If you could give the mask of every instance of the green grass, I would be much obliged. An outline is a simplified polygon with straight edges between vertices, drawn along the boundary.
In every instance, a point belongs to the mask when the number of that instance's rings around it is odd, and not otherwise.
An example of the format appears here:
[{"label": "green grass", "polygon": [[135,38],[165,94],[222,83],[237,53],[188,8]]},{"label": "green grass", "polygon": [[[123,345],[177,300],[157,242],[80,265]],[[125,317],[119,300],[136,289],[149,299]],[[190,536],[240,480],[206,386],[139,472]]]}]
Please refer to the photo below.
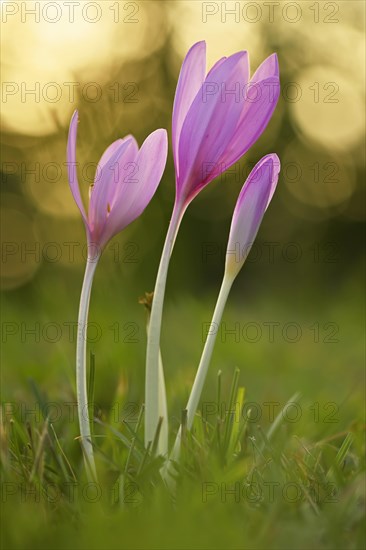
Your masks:
[{"label": "green grass", "polygon": [[[88,346],[95,355],[95,369],[91,370],[89,389],[95,402],[93,436],[99,479],[97,488],[87,485],[78,435],[74,379],[74,343],[65,338],[54,344],[29,338],[22,343],[19,334],[4,341],[3,396],[3,410],[1,440],[2,478],[2,547],[7,550],[82,549],[277,549],[362,550],[365,546],[363,523],[365,503],[365,467],[362,312],[357,298],[360,288],[353,278],[332,287],[332,301],[324,289],[299,296],[296,286],[254,292],[246,277],[235,287],[223,319],[229,329],[238,323],[256,322],[263,328],[265,321],[300,323],[303,338],[292,344],[280,336],[270,343],[264,334],[258,343],[219,337],[198,414],[192,431],[183,430],[183,446],[180,464],[176,466],[176,489],[173,495],[161,478],[162,458],[155,458],[143,448],[143,405],[145,330],[144,309],[136,303],[144,288],[140,282],[129,281],[129,294],[120,292],[120,275],[105,274],[101,268],[93,291],[90,320],[98,322],[104,331],[100,340]],[[202,348],[202,323],[209,321],[215,298],[212,291],[198,300],[168,290],[162,344],[170,414],[170,444],[177,433]],[[25,304],[21,295],[5,297],[6,320],[20,319],[30,326],[36,320],[61,323],[74,320],[80,284],[68,285],[45,272],[45,279],[31,289],[32,302]],[[116,342],[113,331],[107,328],[117,320],[121,324],[134,322],[139,327],[137,342],[125,342],[126,330]],[[322,329],[330,321],[339,327],[337,343],[324,341],[329,331]],[[320,342],[314,341],[314,322],[320,325]],[[298,404],[282,412],[289,400]]]},{"label": "green grass", "polygon": [[[349,425],[329,423],[321,440],[303,435],[304,420],[292,423],[290,409],[282,408],[266,427],[254,421],[252,405],[245,409],[245,389],[239,385],[239,372],[235,371],[228,396],[222,393],[222,373],[217,376],[217,401],[204,410],[207,414],[197,414],[192,432],[183,431],[181,462],[174,465],[175,491],[167,488],[159,474],[163,461],[143,448],[143,410],[130,422],[117,422],[113,414],[94,422],[94,441],[99,477],[98,485],[87,484],[79,447],[69,451],[71,439],[78,429],[66,421],[58,423],[58,431],[43,415],[48,398],[32,385],[39,405],[40,417],[24,423],[16,413],[4,417],[2,436],[2,469],[3,481],[2,530],[3,548],[23,549],[64,548],[224,548],[363,549],[364,465],[364,440],[360,422]],[[293,411],[306,405],[296,394],[287,406]]]}]

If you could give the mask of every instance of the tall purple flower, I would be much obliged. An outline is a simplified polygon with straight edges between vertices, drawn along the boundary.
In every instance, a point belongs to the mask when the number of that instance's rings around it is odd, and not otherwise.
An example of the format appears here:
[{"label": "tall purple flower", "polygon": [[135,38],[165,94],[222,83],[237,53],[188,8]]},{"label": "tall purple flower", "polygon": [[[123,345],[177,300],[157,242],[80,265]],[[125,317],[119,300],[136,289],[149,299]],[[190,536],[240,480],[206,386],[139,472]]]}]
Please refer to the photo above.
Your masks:
[{"label": "tall purple flower", "polygon": [[193,199],[208,183],[233,164],[255,143],[266,127],[274,111],[280,93],[278,63],[276,54],[270,55],[250,78],[248,53],[244,51],[219,59],[206,75],[206,45],[203,41],[195,44],[186,55],[180,73],[174,101],[172,125],[172,137],[176,182],[176,194],[175,203],[162,255],[156,282],[150,320],[146,361],[145,408],[146,415],[145,430],[145,445],[154,440],[159,420],[158,400],[159,390],[158,376],[159,370],[159,347],[163,306],[168,266],[177,233],[186,208]]},{"label": "tall purple flower", "polygon": [[132,135],[118,140],[108,147],[102,156],[97,167],[94,184],[90,188],[90,199],[88,212],[86,212],[81,196],[77,175],[76,148],[78,114],[76,110],[71,119],[67,149],[69,183],[73,196],[82,216],[86,229],[88,245],[96,246],[96,253],[89,248],[79,307],[76,361],[76,377],[78,412],[82,447],[89,479],[95,479],[96,475],[89,416],[86,377],[86,331],[91,288],[96,266],[102,251],[109,240],[139,216],[149,203],[155,192],[162,176],[165,167],[167,155],[167,132],[161,128],[148,136],[140,149]]},{"label": "tall purple flower", "polygon": [[278,60],[276,53],[269,56],[260,66],[250,79],[249,54],[243,51],[217,61],[206,75],[206,43],[202,41],[192,46],[186,56],[181,69],[174,102],[172,133],[174,158],[176,174],[176,201],[188,204],[198,193],[201,189],[245,154],[260,136],[266,127],[276,106],[280,92]]}]

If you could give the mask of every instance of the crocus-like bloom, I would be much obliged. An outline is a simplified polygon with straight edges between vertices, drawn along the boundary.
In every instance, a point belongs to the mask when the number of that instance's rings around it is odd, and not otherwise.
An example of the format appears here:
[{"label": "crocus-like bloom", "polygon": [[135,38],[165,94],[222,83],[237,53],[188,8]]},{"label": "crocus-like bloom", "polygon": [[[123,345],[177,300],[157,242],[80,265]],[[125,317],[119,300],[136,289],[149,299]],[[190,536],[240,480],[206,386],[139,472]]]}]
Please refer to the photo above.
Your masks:
[{"label": "crocus-like bloom", "polygon": [[268,124],[277,103],[280,91],[278,62],[276,54],[269,56],[250,79],[249,58],[247,51],[238,52],[226,58],[220,58],[206,75],[206,43],[202,41],[193,45],[187,54],[181,69],[174,102],[172,132],[176,179],[177,202],[187,205],[203,187],[238,160],[258,139]]},{"label": "crocus-like bloom", "polygon": [[90,188],[90,201],[88,213],[86,213],[81,196],[77,177],[76,142],[78,119],[78,114],[76,110],[71,119],[67,149],[68,171],[70,187],[85,224],[88,242],[103,248],[107,242],[139,216],[149,203],[154,194],[161,179],[165,167],[167,155],[167,134],[165,129],[159,129],[150,134],[139,149],[136,140],[130,135],[115,141],[106,149],[97,166],[94,184]]},{"label": "crocus-like bloom", "polygon": [[[225,305],[234,280],[240,271],[244,263],[258,231],[262,219],[276,189],[280,168],[280,162],[277,154],[270,154],[261,159],[250,173],[240,193],[234,210],[227,248],[227,256],[224,276],[211,323],[197,372],[186,408],[187,414],[187,428],[191,429],[206,378],[217,334],[217,328],[220,324]],[[179,430],[171,456],[172,460],[177,460],[179,456],[181,430]]]},{"label": "crocus-like bloom", "polygon": [[276,54],[270,55],[250,78],[248,53],[244,51],[219,59],[206,75],[206,45],[203,41],[194,44],[185,57],[180,73],[174,101],[172,125],[172,139],[176,181],[176,194],[174,207],[161,259],[155,287],[147,346],[145,396],[145,446],[154,440],[159,420],[159,383],[159,345],[166,280],[170,257],[183,215],[190,202],[207,184],[237,161],[258,139],[266,127],[276,106],[280,92],[278,63]]},{"label": "crocus-like bloom", "polygon": [[76,377],[77,399],[81,441],[89,480],[96,479],[96,472],[90,426],[86,377],[86,340],[85,336],[92,283],[96,267],[102,250],[109,240],[139,216],[149,203],[155,192],[164,170],[167,156],[167,132],[161,128],[148,136],[140,149],[132,136],[117,140],[108,147],[102,156],[97,167],[94,184],[90,188],[90,201],[88,213],[86,213],[81,196],[77,175],[76,150],[76,142],[78,119],[78,114],[75,110],[70,125],[67,152],[69,183],[74,198],[81,213],[86,229],[88,244],[97,248],[96,253],[88,254],[79,307],[76,353]]},{"label": "crocus-like bloom", "polygon": [[249,175],[238,197],[233,216],[227,248],[226,263],[226,273],[235,277],[242,267],[254,241],[264,214],[272,198],[276,188],[278,180],[280,168],[280,160],[276,154],[269,154],[261,159],[255,166]]}]

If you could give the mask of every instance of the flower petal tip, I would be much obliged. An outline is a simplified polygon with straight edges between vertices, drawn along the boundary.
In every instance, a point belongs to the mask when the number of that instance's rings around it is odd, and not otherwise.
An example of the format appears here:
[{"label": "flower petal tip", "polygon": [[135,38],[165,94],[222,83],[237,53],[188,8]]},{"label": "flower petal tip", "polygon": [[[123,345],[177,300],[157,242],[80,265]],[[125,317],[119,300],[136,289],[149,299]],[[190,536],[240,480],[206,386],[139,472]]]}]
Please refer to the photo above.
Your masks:
[{"label": "flower petal tip", "polygon": [[279,77],[279,64],[278,57],[277,53],[273,53],[264,61],[265,62],[268,69],[268,76],[271,77]]},{"label": "flower petal tip", "polygon": [[256,165],[253,170],[253,173],[258,170],[259,172],[266,166],[271,167],[271,178],[272,182],[277,181],[278,177],[281,167],[280,159],[276,153],[270,153],[261,159]]},{"label": "flower petal tip", "polygon": [[277,175],[279,172],[281,168],[281,165],[280,160],[277,154],[276,153],[272,153],[268,155],[267,158],[270,158],[272,162],[274,170],[274,173]]},{"label": "flower petal tip", "polygon": [[204,40],[200,41],[199,41],[192,45],[191,47],[188,51],[185,57],[187,58],[188,57],[194,52],[201,50],[201,54],[204,55],[205,55],[206,51],[206,41]]},{"label": "flower petal tip", "polygon": [[161,145],[165,147],[167,150],[168,144],[168,135],[167,130],[163,128],[159,128],[152,132],[149,137],[155,136],[154,137],[154,139],[158,139],[161,141]]},{"label": "flower petal tip", "polygon": [[271,57],[273,58],[274,70],[274,72],[275,76],[279,77],[279,62],[277,53],[273,53]]}]

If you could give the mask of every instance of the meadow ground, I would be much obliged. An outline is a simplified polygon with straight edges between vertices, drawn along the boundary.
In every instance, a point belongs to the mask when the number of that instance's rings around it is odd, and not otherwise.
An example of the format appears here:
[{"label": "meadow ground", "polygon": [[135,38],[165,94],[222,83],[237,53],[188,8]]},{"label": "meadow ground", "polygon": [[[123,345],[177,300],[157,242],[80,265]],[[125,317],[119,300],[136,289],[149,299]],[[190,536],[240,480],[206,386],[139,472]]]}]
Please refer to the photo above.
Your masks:
[{"label": "meadow ground", "polygon": [[[363,522],[365,498],[362,343],[362,312],[352,302],[358,287],[352,279],[338,286],[336,302],[320,295],[295,312],[293,302],[281,291],[277,300],[264,295],[246,299],[236,291],[225,314],[204,393],[192,432],[184,432],[180,465],[175,464],[176,487],[168,489],[161,479],[162,458],[154,458],[143,448],[144,312],[133,305],[138,292],[125,299],[132,311],[130,326],[121,325],[118,338],[110,320],[119,317],[119,303],[106,303],[102,274],[93,296],[91,320],[106,328],[98,342],[88,344],[95,355],[94,393],[94,440],[98,469],[98,483],[87,484],[79,445],[73,379],[73,342],[37,342],[29,337],[19,346],[19,339],[7,337],[6,348],[13,363],[3,371],[5,382],[2,439],[2,548],[23,549],[148,548],[349,549],[360,550],[364,547]],[[167,302],[163,344],[169,402],[171,443],[183,414],[213,300],[207,295],[200,301],[184,296]],[[50,309],[58,312],[60,326],[76,303],[62,299],[62,283],[54,292],[45,292],[41,285],[34,289],[34,311],[22,320],[27,324],[45,301]],[[15,319],[23,305],[21,299],[4,304]],[[272,337],[267,325],[276,319]]]}]

